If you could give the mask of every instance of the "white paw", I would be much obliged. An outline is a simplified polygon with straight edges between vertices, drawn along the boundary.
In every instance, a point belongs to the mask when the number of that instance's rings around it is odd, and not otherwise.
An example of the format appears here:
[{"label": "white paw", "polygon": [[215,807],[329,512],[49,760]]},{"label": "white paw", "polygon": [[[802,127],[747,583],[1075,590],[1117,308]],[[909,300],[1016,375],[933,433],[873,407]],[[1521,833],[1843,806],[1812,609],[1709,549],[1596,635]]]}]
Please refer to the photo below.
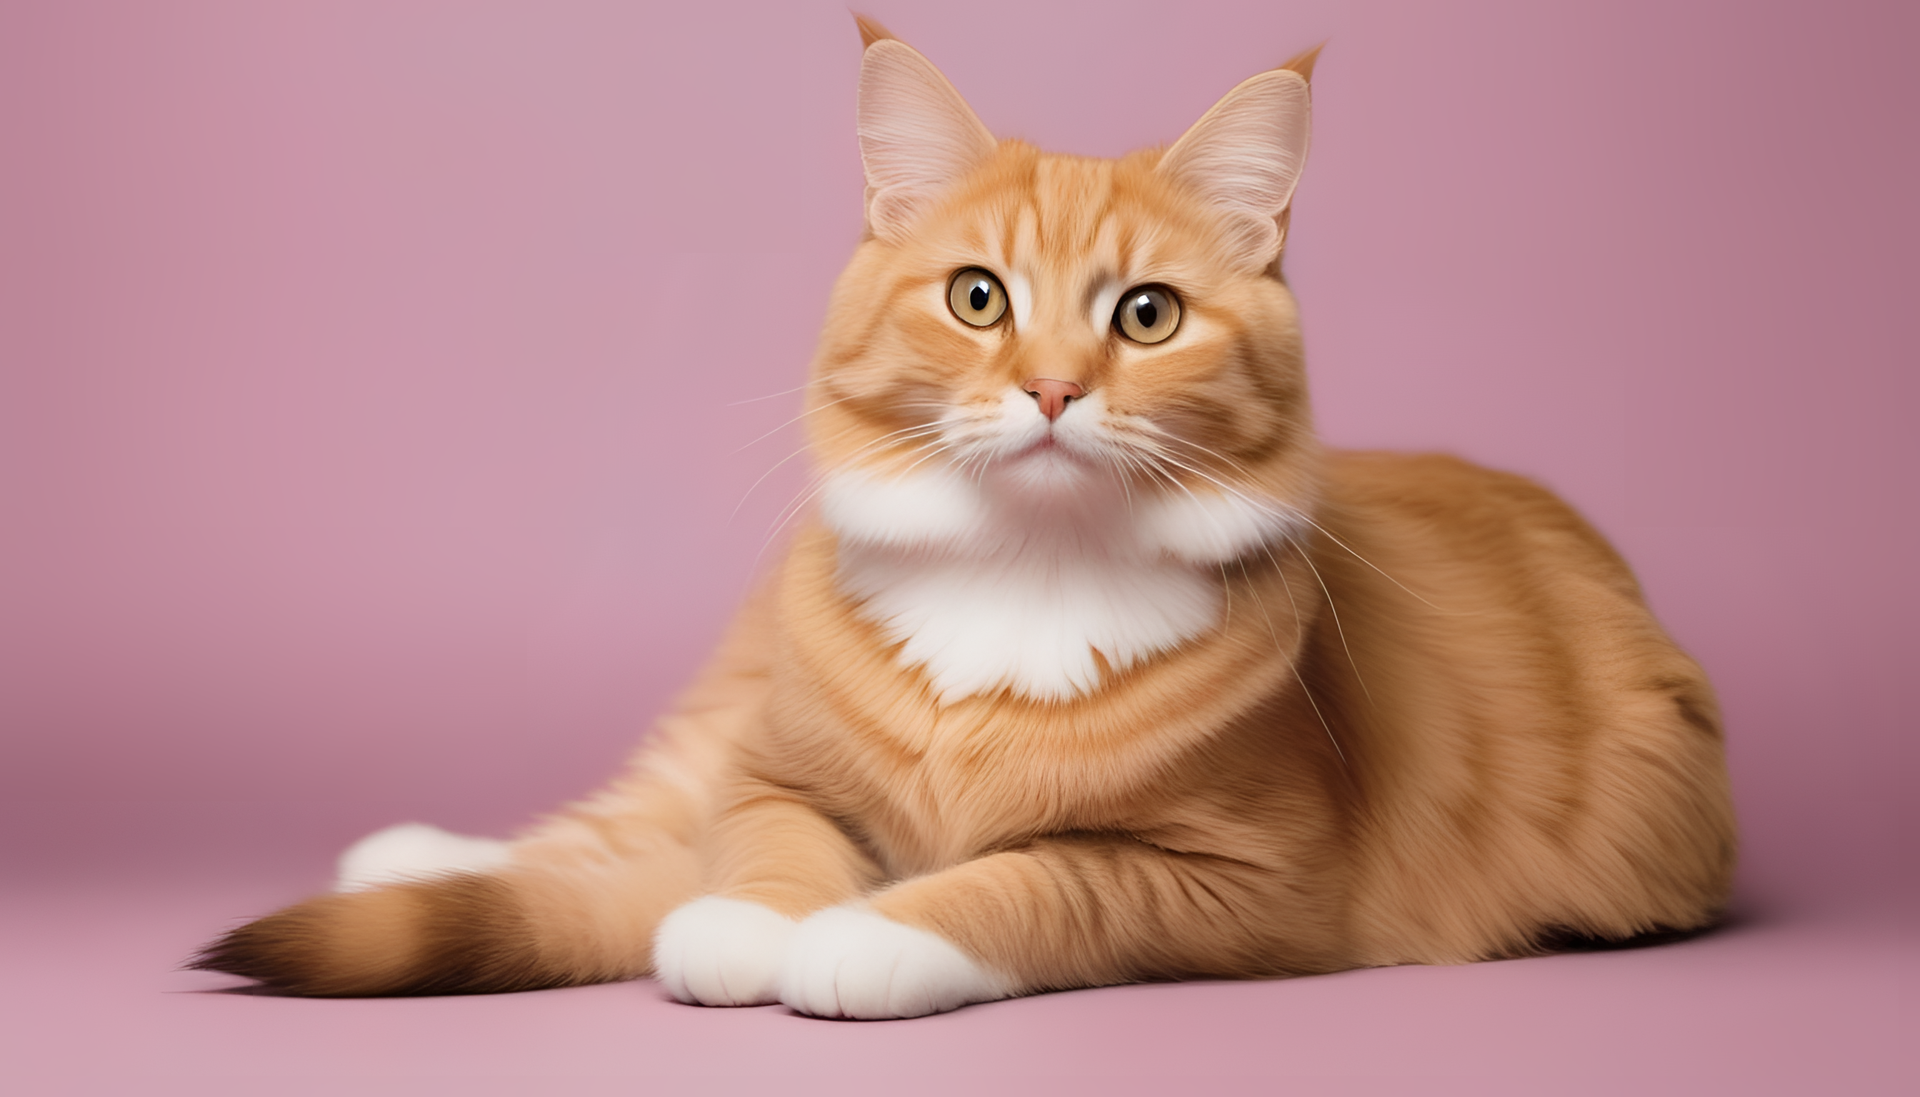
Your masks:
[{"label": "white paw", "polygon": [[344,852],[339,859],[334,890],[341,892],[362,890],[384,884],[454,872],[484,872],[509,861],[509,842],[462,836],[429,825],[412,823],[390,827],[363,838]]},{"label": "white paw", "polygon": [[823,910],[802,921],[790,944],[780,982],[780,1000],[797,1011],[819,1017],[874,1019],[917,1017],[973,1003],[1006,997],[1014,991],[1011,982],[982,966],[941,936],[891,920],[862,907],[844,906]]},{"label": "white paw", "polygon": [[663,920],[656,932],[653,955],[655,976],[676,1000],[686,1003],[713,1006],[767,1005],[780,999],[779,979],[788,944],[799,923],[757,903],[709,895],[680,906]]}]

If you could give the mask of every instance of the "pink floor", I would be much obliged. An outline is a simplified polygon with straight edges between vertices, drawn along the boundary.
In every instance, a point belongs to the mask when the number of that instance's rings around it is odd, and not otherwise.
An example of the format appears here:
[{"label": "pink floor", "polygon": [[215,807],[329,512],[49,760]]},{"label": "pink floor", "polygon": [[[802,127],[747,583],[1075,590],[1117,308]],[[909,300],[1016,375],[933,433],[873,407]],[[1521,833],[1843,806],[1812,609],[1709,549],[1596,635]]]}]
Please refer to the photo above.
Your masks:
[{"label": "pink floor", "polygon": [[233,980],[170,969],[208,933],[237,914],[263,910],[301,890],[287,881],[25,887],[0,898],[0,969],[8,973],[0,1087],[13,1094],[266,1094],[999,1093],[1275,1092],[1325,1094],[1910,1094],[1920,1090],[1914,988],[1920,985],[1920,937],[1913,918],[1855,913],[1749,914],[1722,931],[1674,945],[1455,967],[1380,969],[1280,982],[1132,986],[1004,1002],[912,1022],[849,1023],[808,1020],[779,1007],[718,1011],[676,1005],[649,982],[503,996],[359,1001],[311,1001],[222,992]]}]

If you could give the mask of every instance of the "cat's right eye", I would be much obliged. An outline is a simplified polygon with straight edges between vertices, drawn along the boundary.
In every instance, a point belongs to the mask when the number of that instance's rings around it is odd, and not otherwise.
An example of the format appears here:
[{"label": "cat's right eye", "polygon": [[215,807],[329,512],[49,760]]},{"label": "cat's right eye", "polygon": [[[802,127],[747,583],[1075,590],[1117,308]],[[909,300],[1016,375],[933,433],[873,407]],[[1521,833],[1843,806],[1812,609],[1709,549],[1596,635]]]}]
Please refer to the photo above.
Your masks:
[{"label": "cat's right eye", "polygon": [[950,281],[948,299],[950,307],[955,316],[970,326],[982,328],[992,326],[1004,315],[1007,305],[1005,289],[993,274],[978,268],[967,268],[956,273]]}]

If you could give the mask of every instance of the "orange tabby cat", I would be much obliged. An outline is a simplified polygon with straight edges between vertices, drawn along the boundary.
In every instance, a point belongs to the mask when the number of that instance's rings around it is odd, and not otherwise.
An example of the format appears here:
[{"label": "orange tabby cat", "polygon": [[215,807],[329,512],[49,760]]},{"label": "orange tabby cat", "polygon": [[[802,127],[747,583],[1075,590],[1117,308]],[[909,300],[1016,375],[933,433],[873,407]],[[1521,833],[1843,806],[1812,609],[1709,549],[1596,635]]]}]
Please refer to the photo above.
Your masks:
[{"label": "orange tabby cat", "polygon": [[1042,990],[1192,976],[1259,976],[1524,954],[1564,932],[1608,939],[1707,924],[1726,898],[1735,842],[1715,699],[1699,667],[1664,635],[1620,558],[1568,507],[1530,482],[1449,459],[1323,450],[1312,432],[1294,302],[1280,274],[1292,192],[1308,151],[1310,54],[1235,87],[1173,146],[1108,161],[1054,155],[992,137],[929,61],[865,20],[859,115],[869,231],[836,289],[808,392],[815,454],[824,477],[818,508],[701,677],[613,786],[506,845],[410,826],[375,834],[344,857],[340,889],[229,932],[197,962],[303,994],[354,995],[497,991],[655,975],[679,1000],[719,1006],[777,1001],[818,1016],[906,1017]]}]

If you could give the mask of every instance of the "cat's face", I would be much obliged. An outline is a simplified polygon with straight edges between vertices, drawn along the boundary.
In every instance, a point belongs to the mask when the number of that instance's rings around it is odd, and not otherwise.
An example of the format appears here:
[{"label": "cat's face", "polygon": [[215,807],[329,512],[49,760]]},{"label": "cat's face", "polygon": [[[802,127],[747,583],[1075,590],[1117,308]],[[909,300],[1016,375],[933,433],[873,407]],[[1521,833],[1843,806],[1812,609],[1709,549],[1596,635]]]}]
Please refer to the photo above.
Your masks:
[{"label": "cat's face", "polygon": [[1280,71],[1242,85],[1164,156],[1151,151],[1112,161],[1044,154],[1020,142],[994,142],[931,65],[896,41],[882,40],[869,49],[861,102],[871,232],[836,289],[810,395],[816,455],[826,469],[897,480],[938,470],[960,476],[992,493],[1051,506],[1231,489],[1285,501],[1308,489],[1305,457],[1312,448],[1294,300],[1276,274],[1285,210],[1305,149],[1305,79]]}]

